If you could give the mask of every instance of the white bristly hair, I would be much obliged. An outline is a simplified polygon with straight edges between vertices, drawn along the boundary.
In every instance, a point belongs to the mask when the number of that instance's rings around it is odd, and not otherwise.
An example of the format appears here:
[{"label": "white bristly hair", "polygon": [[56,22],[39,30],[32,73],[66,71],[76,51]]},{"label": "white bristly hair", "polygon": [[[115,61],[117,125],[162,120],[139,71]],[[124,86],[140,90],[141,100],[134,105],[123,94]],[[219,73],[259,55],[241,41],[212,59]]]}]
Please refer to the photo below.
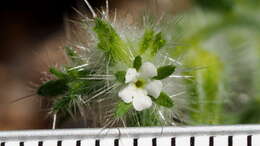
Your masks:
[{"label": "white bristly hair", "polygon": [[97,16],[97,15],[92,7],[88,1],[89,0],[84,0],[84,1],[87,5],[92,14],[92,15],[95,19]]}]

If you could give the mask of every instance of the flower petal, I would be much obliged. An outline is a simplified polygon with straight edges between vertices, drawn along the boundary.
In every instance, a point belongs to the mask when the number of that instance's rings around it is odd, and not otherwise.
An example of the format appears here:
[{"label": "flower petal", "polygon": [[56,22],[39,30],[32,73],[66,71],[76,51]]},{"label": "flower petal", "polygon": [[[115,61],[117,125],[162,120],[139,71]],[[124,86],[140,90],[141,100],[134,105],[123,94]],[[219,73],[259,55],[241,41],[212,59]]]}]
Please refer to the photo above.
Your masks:
[{"label": "flower petal", "polygon": [[118,95],[125,103],[129,103],[132,102],[133,98],[134,94],[135,96],[135,91],[136,87],[132,84],[129,85],[121,90],[119,91]]},{"label": "flower petal", "polygon": [[152,101],[150,97],[146,95],[142,94],[138,95],[140,96],[135,96],[133,99],[133,105],[134,109],[138,111],[142,111],[143,110],[151,107],[152,105]]},{"label": "flower petal", "polygon": [[143,63],[140,69],[140,73],[142,76],[143,77],[152,77],[157,76],[157,68],[150,62],[147,62]]},{"label": "flower petal", "polygon": [[154,80],[150,82],[150,84],[149,82],[145,88],[147,91],[149,96],[150,95],[154,97],[154,98],[158,98],[162,90],[163,85],[161,81],[159,80]]},{"label": "flower petal", "polygon": [[147,91],[142,88],[137,88],[133,83],[133,85],[135,88],[133,93],[133,97],[134,96],[147,95],[149,93]]},{"label": "flower petal", "polygon": [[131,68],[129,68],[126,73],[125,79],[125,83],[134,82],[136,81],[138,76],[139,76],[139,73],[135,70],[137,69]]}]

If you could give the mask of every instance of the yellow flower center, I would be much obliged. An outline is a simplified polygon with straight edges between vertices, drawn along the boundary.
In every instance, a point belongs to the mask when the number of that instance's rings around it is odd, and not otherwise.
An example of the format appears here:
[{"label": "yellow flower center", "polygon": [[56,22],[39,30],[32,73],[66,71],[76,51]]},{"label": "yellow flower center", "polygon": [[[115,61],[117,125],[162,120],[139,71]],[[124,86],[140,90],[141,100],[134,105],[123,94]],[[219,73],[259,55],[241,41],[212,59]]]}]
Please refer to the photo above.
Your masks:
[{"label": "yellow flower center", "polygon": [[140,88],[144,87],[145,83],[145,80],[140,79],[135,82],[135,86],[138,88]]}]

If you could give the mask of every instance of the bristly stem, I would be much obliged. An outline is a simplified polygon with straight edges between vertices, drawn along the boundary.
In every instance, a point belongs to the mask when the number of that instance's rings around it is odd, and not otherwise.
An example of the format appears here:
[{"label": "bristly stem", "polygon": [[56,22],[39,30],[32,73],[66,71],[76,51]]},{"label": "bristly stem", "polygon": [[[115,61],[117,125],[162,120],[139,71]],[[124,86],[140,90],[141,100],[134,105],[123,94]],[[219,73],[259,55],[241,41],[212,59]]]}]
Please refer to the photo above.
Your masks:
[{"label": "bristly stem", "polygon": [[108,0],[106,0],[106,17],[107,21],[109,17],[109,4]]},{"label": "bristly stem", "polygon": [[84,1],[87,5],[92,14],[92,15],[95,19],[97,16],[94,10],[88,1],[89,0],[84,0]]},{"label": "bristly stem", "polygon": [[55,113],[53,116],[52,130],[53,129],[57,128],[56,127],[57,114]]},{"label": "bristly stem", "polygon": [[38,95],[36,93],[32,93],[34,94],[27,95],[14,100],[9,103],[9,104],[13,104],[25,99],[28,98]]}]

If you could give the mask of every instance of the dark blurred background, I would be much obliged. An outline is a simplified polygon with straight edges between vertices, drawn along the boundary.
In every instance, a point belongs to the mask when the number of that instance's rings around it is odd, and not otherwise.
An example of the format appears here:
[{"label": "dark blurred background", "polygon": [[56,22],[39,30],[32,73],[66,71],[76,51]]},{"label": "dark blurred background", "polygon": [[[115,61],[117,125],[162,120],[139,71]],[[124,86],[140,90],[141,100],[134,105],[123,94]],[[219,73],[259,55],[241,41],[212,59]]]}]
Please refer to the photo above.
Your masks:
[{"label": "dark blurred background", "polygon": [[[12,104],[9,103],[19,98],[33,93],[42,76],[42,72],[46,71],[49,66],[57,64],[62,56],[59,51],[66,39],[64,35],[64,25],[65,19],[73,18],[75,14],[75,10],[72,8],[81,9],[87,9],[85,6],[84,1],[70,0],[46,0],[42,1],[28,0],[25,1],[15,0],[6,1],[0,5],[0,76],[0,129],[22,129],[43,128],[47,128],[49,124],[49,120],[47,114],[47,109],[42,108],[42,104],[38,97],[34,96],[16,103]],[[104,1],[100,0],[90,1],[94,8],[100,8]]]}]

